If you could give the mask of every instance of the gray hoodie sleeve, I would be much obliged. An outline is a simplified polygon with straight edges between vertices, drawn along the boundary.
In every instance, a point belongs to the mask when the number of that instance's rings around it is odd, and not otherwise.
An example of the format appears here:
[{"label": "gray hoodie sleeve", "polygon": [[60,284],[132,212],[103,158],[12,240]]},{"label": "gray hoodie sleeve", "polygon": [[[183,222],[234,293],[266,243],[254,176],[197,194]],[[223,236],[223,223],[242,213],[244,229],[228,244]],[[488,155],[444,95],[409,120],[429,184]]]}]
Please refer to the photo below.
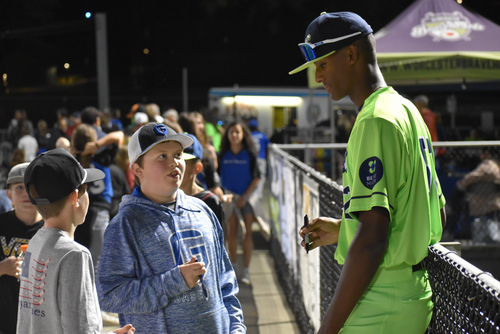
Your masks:
[{"label": "gray hoodie sleeve", "polygon": [[[174,266],[168,271],[154,274],[148,267],[143,265],[147,261],[141,254],[135,251],[141,246],[137,244],[135,233],[125,217],[119,214],[106,231],[104,238],[104,243],[98,270],[97,287],[101,309],[108,312],[133,314],[154,312],[163,308],[176,296],[189,290],[178,266]],[[158,251],[158,256],[162,256],[161,251],[151,249],[150,252]]]}]

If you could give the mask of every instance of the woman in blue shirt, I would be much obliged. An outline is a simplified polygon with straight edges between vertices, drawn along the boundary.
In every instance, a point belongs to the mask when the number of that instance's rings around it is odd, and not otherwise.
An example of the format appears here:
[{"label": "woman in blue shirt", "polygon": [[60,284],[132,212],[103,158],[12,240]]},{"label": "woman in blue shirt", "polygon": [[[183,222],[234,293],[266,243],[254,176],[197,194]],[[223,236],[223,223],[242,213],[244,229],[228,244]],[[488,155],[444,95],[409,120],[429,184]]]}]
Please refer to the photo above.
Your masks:
[{"label": "woman in blue shirt", "polygon": [[243,241],[243,271],[240,277],[240,282],[250,285],[249,266],[253,249],[253,243],[251,230],[251,226],[255,219],[254,211],[248,200],[257,186],[260,180],[260,176],[257,164],[256,154],[253,150],[253,144],[250,131],[244,124],[237,122],[230,124],[227,128],[221,143],[221,149],[219,155],[219,172],[221,179],[221,183],[224,188],[234,194],[233,201],[226,206],[226,222],[228,251],[230,259],[237,274],[237,233],[238,219],[242,217],[245,227],[245,233]]}]

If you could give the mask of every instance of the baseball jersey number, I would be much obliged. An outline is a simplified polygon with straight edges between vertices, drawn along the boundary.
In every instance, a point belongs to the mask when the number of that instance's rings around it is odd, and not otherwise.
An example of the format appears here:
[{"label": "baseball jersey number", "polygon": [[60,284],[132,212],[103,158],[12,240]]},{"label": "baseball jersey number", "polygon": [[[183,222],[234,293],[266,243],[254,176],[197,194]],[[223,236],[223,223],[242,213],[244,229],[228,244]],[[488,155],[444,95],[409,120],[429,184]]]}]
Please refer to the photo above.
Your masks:
[{"label": "baseball jersey number", "polygon": [[[347,213],[349,208],[350,203],[350,199],[345,201],[344,202],[344,216],[346,220],[353,220],[353,218]],[[349,186],[345,186],[343,189],[343,195],[347,196],[348,195],[350,194],[350,188]]]},{"label": "baseball jersey number", "polygon": [[[104,179],[100,179],[102,180],[95,181],[89,184],[88,185],[88,193],[92,195],[98,195],[104,192],[104,191],[106,187]],[[93,164],[95,163],[91,163],[90,166],[90,167],[94,168],[98,168]]]},{"label": "baseball jersey number", "polygon": [[426,170],[427,176],[427,181],[429,197],[430,197],[431,193],[432,175],[431,169],[429,165],[433,158],[433,154],[432,149],[430,142],[428,138],[420,137],[419,136],[420,151],[421,149],[422,158],[424,162]]}]

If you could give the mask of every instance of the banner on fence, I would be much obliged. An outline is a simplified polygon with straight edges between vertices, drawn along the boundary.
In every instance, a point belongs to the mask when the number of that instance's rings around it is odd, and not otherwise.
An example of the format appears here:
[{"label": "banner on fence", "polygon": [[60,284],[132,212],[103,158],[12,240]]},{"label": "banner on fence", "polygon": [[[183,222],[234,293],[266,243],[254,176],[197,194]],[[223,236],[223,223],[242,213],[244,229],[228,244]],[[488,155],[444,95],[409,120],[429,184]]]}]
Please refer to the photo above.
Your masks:
[{"label": "banner on fence", "polygon": [[280,225],[282,245],[282,249],[289,263],[296,263],[296,255],[297,251],[296,238],[296,229],[294,232],[293,228],[296,224],[295,202],[294,189],[295,191],[294,182],[294,172],[293,165],[288,161],[282,164],[283,172],[282,171],[283,179],[282,195],[283,201],[280,207],[281,216]]},{"label": "banner on fence", "polygon": [[320,306],[320,250],[315,250],[307,254],[300,244],[301,240],[298,232],[303,224],[304,215],[308,214],[309,218],[319,217],[319,192],[317,182],[310,178],[302,171],[296,168],[291,162],[276,155],[269,155],[270,183],[271,188],[270,203],[272,225],[280,242],[281,249],[293,274],[295,282],[300,282],[305,309],[315,328],[319,328],[321,315]]},{"label": "banner on fence", "polygon": [[[305,308],[316,329],[319,329],[321,320],[320,299],[320,250],[316,249],[308,254],[301,248],[299,253],[299,257],[301,272],[301,277]],[[318,183],[311,179],[306,174],[302,174],[302,211],[299,218],[300,223],[299,225],[303,225],[303,217],[306,213],[310,218],[319,217],[319,198]],[[297,240],[300,244],[300,235]],[[299,231],[300,226],[297,227],[296,231]]]}]

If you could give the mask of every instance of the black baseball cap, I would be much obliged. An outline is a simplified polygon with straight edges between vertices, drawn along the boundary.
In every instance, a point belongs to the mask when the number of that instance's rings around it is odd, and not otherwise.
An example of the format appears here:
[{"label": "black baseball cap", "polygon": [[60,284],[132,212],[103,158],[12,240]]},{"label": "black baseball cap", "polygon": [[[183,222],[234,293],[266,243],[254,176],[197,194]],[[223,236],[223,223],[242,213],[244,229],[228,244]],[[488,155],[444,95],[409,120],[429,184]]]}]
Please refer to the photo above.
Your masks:
[{"label": "black baseball cap", "polygon": [[[87,183],[103,179],[105,175],[101,170],[93,168],[83,168],[73,155],[63,148],[57,148],[38,155],[30,164],[25,171],[24,180],[25,186],[31,203],[36,205],[53,203],[67,196],[81,185]],[[33,184],[39,198],[33,198],[30,193],[29,188],[29,184]]]},{"label": "black baseball cap", "polygon": [[373,32],[372,28],[368,24],[365,20],[355,13],[349,12],[340,12],[328,13],[324,12],[310,23],[306,30],[304,43],[300,43],[299,48],[307,62],[288,73],[291,75],[297,73],[307,68],[312,65],[317,61],[351,44],[357,40]]},{"label": "black baseball cap", "polygon": [[193,144],[193,139],[186,134],[178,134],[175,130],[162,123],[152,122],[141,126],[131,137],[128,146],[128,150],[130,165],[131,165],[141,156],[146,153],[152,148],[158,144],[169,141],[176,141],[180,143],[183,149],[187,148]]}]

